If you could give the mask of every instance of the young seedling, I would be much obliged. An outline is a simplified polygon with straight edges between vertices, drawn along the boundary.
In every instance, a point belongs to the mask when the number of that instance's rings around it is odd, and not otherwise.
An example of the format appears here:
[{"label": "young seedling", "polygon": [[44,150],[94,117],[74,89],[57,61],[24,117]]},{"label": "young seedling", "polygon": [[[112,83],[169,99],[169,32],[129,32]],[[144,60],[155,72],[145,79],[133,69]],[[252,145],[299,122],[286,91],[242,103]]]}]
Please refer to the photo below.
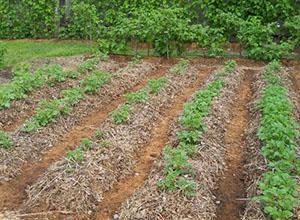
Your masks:
[{"label": "young seedling", "polygon": [[105,133],[103,133],[105,132],[99,129],[98,128],[95,132],[95,136],[97,139],[101,139],[104,138]]},{"label": "young seedling", "polygon": [[67,154],[67,158],[70,162],[74,163],[78,163],[84,160],[84,156],[83,151],[81,148],[78,148],[72,151],[69,151]]},{"label": "young seedling", "polygon": [[13,143],[13,142],[10,136],[9,135],[2,131],[0,131],[0,148],[9,149],[12,147]]},{"label": "young seedling", "polygon": [[80,147],[83,151],[87,151],[92,149],[92,146],[93,142],[87,138],[83,138],[85,139],[82,139],[80,146]]},{"label": "young seedling", "polygon": [[116,124],[120,124],[126,122],[128,119],[129,121],[129,105],[126,104],[119,107],[119,108],[113,111],[111,115],[114,123]]},{"label": "young seedling", "polygon": [[112,142],[108,140],[105,140],[101,142],[101,146],[105,148],[106,148],[112,145]]}]

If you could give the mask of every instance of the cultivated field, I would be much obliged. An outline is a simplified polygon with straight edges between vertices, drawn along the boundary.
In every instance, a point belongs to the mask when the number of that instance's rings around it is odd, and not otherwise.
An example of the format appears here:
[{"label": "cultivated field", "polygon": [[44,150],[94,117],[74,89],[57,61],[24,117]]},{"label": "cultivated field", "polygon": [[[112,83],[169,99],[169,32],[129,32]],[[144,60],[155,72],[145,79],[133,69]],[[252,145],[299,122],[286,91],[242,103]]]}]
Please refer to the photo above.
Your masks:
[{"label": "cultivated field", "polygon": [[288,63],[284,65],[274,61],[269,64],[240,59],[232,60],[203,58],[187,60],[156,58],[133,59],[123,56],[112,56],[106,60],[99,57],[76,56],[61,59],[55,58],[46,63],[37,62],[32,66],[22,65],[14,70],[12,76],[0,85],[0,219],[187,219],[222,220],[233,219],[254,220],[281,219],[300,219],[299,192],[299,160],[300,84],[299,65]]}]

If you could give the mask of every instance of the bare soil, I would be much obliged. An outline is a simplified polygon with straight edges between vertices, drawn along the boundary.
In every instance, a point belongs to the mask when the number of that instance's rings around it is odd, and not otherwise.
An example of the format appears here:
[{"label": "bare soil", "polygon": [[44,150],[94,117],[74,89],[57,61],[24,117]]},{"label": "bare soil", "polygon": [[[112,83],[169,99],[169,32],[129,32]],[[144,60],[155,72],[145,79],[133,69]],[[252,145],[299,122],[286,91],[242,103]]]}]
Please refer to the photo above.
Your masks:
[{"label": "bare soil", "polygon": [[249,119],[249,114],[247,110],[247,104],[251,98],[251,76],[252,72],[247,72],[245,81],[242,84],[237,93],[238,95],[232,107],[232,113],[233,117],[226,127],[225,139],[226,151],[226,169],[219,181],[218,191],[215,193],[220,204],[217,211],[217,219],[224,220],[236,220],[240,219],[240,214],[243,210],[245,193],[244,178],[244,168],[246,147],[244,136],[244,132],[247,127]]}]

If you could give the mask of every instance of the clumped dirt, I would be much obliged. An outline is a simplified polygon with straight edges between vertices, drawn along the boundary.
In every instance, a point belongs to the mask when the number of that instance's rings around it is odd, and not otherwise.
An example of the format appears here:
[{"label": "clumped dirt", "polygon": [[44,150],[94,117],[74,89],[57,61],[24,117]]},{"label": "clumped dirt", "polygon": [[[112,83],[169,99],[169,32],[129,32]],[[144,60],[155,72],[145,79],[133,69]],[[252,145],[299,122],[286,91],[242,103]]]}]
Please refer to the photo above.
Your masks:
[{"label": "clumped dirt", "polygon": [[[24,204],[27,212],[30,211],[53,210],[62,209],[87,215],[91,214],[96,210],[98,205],[103,199],[103,193],[112,189],[114,183],[120,182],[123,179],[134,174],[134,170],[136,166],[137,153],[146,147],[151,139],[153,130],[159,123],[171,107],[176,101],[175,97],[200,78],[208,75],[211,70],[206,68],[199,74],[196,68],[191,68],[187,73],[180,76],[171,74],[167,74],[168,83],[159,94],[151,97],[146,103],[142,103],[132,106],[130,119],[126,124],[115,125],[109,117],[99,128],[105,133],[105,140],[110,142],[112,145],[106,148],[96,147],[92,150],[85,153],[86,160],[82,163],[75,167],[72,173],[67,172],[70,165],[67,161],[63,159],[55,164],[36,182],[27,190],[28,194],[28,198]],[[103,140],[94,140],[95,146],[99,146]]]},{"label": "clumped dirt", "polygon": [[[221,174],[224,167],[224,160],[225,148],[223,145],[224,140],[225,124],[229,121],[230,117],[231,106],[236,95],[236,91],[244,75],[244,71],[237,71],[225,78],[226,86],[222,90],[222,95],[214,100],[212,107],[211,114],[204,119],[207,128],[198,147],[197,155],[189,161],[192,165],[195,172],[195,180],[197,184],[196,195],[190,199],[184,196],[179,192],[165,192],[158,189],[157,182],[164,177],[164,165],[162,155],[156,160],[147,179],[141,187],[135,191],[133,195],[124,202],[117,213],[119,219],[214,219],[216,211],[215,198],[212,192],[219,174]],[[171,145],[176,142],[176,133],[180,127],[177,119],[171,127],[169,140]],[[206,83],[208,83],[214,79],[213,75]]]},{"label": "clumped dirt", "polygon": [[223,220],[224,219],[240,219],[240,214],[243,210],[245,193],[244,178],[244,165],[246,148],[247,148],[244,138],[244,133],[248,123],[249,119],[247,108],[247,104],[251,98],[251,76],[254,72],[247,72],[246,78],[237,92],[238,95],[231,109],[232,118],[225,128],[226,130],[224,139],[226,150],[226,168],[224,173],[219,180],[218,190],[216,190],[215,194],[220,204],[217,210],[217,219]]}]

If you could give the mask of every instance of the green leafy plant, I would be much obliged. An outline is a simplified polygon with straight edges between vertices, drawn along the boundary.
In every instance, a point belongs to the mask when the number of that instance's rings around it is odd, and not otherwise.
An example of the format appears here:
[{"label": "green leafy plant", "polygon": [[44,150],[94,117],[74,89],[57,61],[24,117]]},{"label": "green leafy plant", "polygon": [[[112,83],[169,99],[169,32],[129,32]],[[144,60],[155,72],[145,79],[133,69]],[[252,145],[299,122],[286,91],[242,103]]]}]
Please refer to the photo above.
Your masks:
[{"label": "green leafy plant", "polygon": [[86,138],[82,139],[82,140],[80,144],[80,148],[84,151],[87,151],[92,149],[92,145],[93,143],[90,139]]},{"label": "green leafy plant", "polygon": [[66,76],[69,78],[73,79],[77,79],[81,74],[79,71],[71,70],[70,71],[66,71]]},{"label": "green leafy plant", "polygon": [[158,93],[163,87],[166,83],[167,81],[166,77],[160,77],[162,78],[151,80],[149,80],[148,83],[147,88],[148,88],[150,93],[154,94],[158,94]]},{"label": "green leafy plant", "polygon": [[103,138],[105,134],[104,131],[103,131],[99,129],[98,128],[95,132],[95,137],[98,139],[102,139]]},{"label": "green leafy plant", "polygon": [[24,131],[29,132],[31,132],[41,127],[43,127],[47,125],[52,122],[54,122],[57,117],[61,114],[69,113],[71,109],[70,108],[69,106],[64,105],[61,100],[57,99],[54,99],[50,101],[46,100],[43,100],[39,103],[39,107],[37,108],[36,113],[33,117],[26,122],[24,127]]},{"label": "green leafy plant", "polygon": [[[164,190],[173,191],[178,190],[188,197],[195,195],[197,184],[192,180],[193,172],[192,165],[188,162],[189,158],[194,156],[197,152],[197,145],[200,140],[205,127],[203,120],[203,118],[209,114],[214,96],[219,96],[221,90],[224,85],[224,81],[220,78],[224,77],[224,74],[216,74],[216,79],[207,85],[206,88],[196,93],[193,100],[185,105],[183,114],[180,120],[182,128],[177,134],[177,136],[179,143],[175,149],[169,146],[166,147],[163,154],[165,163],[165,177],[158,182],[158,187]],[[225,64],[224,70],[222,72],[231,73],[236,67],[236,62],[230,61]]]},{"label": "green leafy plant", "polygon": [[181,74],[185,72],[188,68],[190,64],[191,63],[187,60],[183,59],[181,60],[179,60],[181,61],[170,69],[170,72],[176,74]]},{"label": "green leafy plant", "polygon": [[129,105],[125,104],[126,105],[123,105],[118,108],[111,113],[112,118],[114,123],[119,124],[126,122],[129,118]]},{"label": "green leafy plant", "polygon": [[95,58],[91,59],[89,59],[78,65],[80,66],[77,67],[77,71],[80,73],[84,73],[88,71],[92,71],[95,67],[98,62],[99,61]]},{"label": "green leafy plant", "polygon": [[84,154],[83,149],[79,148],[76,149],[68,152],[66,157],[68,161],[70,161],[72,163],[78,163],[84,160]]},{"label": "green leafy plant", "polygon": [[147,101],[148,97],[147,91],[142,89],[143,90],[136,91],[138,92],[133,92],[126,94],[127,101],[129,104],[136,103],[145,103]]},{"label": "green leafy plant", "polygon": [[299,159],[296,153],[296,141],[299,136],[298,130],[299,126],[293,118],[293,107],[288,97],[288,92],[283,86],[281,78],[274,74],[281,69],[280,63],[277,61],[272,61],[265,69],[264,78],[267,84],[267,86],[263,89],[261,98],[258,104],[262,114],[261,123],[258,132],[258,136],[262,143],[263,143],[262,152],[268,163],[269,170],[265,172],[262,179],[259,184],[259,187],[262,193],[258,197],[264,207],[264,211],[273,219],[278,219],[282,220],[289,219],[293,216],[293,210],[297,203],[297,198],[298,198],[296,182],[293,177],[299,170]]},{"label": "green leafy plant", "polygon": [[64,104],[68,106],[71,106],[79,102],[83,97],[83,92],[80,87],[73,87],[75,88],[66,89],[68,90],[63,90],[61,93],[62,99],[61,99]]},{"label": "green leafy plant", "polygon": [[2,131],[0,131],[0,148],[9,149],[12,147],[13,143],[13,142],[11,138],[8,134]]},{"label": "green leafy plant", "polygon": [[99,71],[94,71],[91,75],[85,78],[81,83],[81,88],[82,88],[84,93],[93,94],[97,91],[98,87],[99,88],[103,85],[110,80],[111,76],[110,74],[105,72]]}]

